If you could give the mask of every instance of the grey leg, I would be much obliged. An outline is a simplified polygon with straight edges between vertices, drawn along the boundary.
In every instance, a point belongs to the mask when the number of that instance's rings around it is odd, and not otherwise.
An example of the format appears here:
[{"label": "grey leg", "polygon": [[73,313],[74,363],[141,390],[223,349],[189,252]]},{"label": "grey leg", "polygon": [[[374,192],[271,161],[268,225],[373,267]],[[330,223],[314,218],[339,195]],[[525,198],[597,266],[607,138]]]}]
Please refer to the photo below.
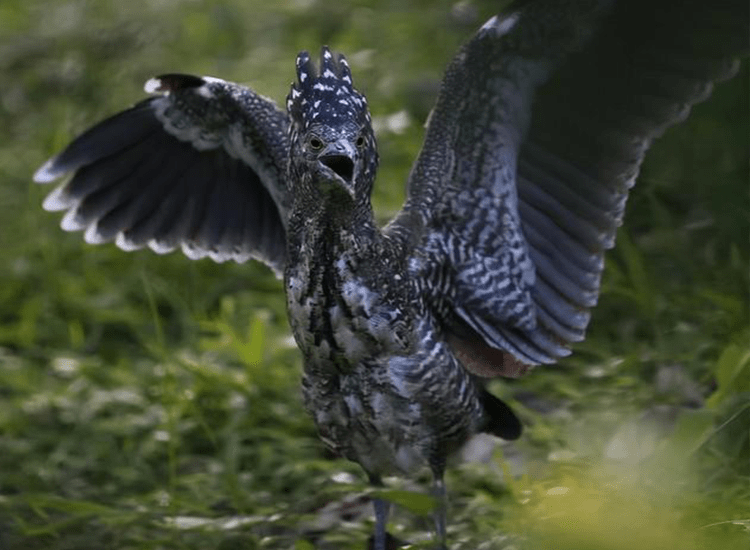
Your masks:
[{"label": "grey leg", "polygon": [[[374,498],[373,503],[375,518],[375,530],[369,546],[370,550],[387,550],[388,537],[387,530],[387,523],[390,507],[390,503],[380,498]],[[372,486],[377,487],[383,487],[382,481],[379,476],[370,475],[369,480]]]},{"label": "grey leg", "polygon": [[436,550],[443,550],[447,549],[446,542],[446,529],[447,501],[445,485],[441,477],[435,477],[433,484],[432,491],[433,495],[437,501],[436,507],[433,513],[433,517],[435,525],[436,538],[439,545]]},{"label": "grey leg", "polygon": [[375,498],[373,501],[375,516],[375,529],[372,546],[373,550],[387,550],[387,533],[386,529],[388,516],[390,507],[390,503],[380,498]]}]

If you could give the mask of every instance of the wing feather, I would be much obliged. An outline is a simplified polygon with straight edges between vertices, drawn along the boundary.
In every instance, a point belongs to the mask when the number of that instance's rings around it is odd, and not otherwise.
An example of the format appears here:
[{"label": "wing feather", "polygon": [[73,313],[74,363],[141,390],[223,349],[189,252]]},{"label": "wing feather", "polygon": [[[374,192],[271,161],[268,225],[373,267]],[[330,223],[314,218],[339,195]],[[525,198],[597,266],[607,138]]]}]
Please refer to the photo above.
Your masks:
[{"label": "wing feather", "polygon": [[[427,130],[424,146],[412,170],[405,207],[388,228],[391,238],[402,243],[405,254],[420,258],[412,264],[416,276],[426,277],[424,294],[449,334],[461,334],[463,353],[475,338],[528,364],[549,363],[569,353],[568,344],[582,340],[599,293],[604,253],[614,245],[616,232],[622,221],[626,202],[650,143],[670,126],[688,117],[691,106],[709,97],[714,82],[732,76],[748,47],[748,4],[743,0],[730,0],[717,7],[701,0],[647,0],[572,2],[562,0],[517,1],[506,16],[493,18],[461,49],[449,67]],[[504,374],[501,364],[494,371]],[[466,336],[467,327],[476,334]]]},{"label": "wing feather", "polygon": [[66,210],[61,227],[70,231],[84,230],[86,241],[92,243],[114,242],[127,251],[147,246],[161,254],[180,247],[191,258],[211,257],[214,261],[259,259],[280,273],[284,266],[286,242],[285,231],[289,198],[284,179],[287,150],[287,116],[272,103],[244,87],[216,79],[176,75],[166,75],[148,82],[147,90],[163,92],[111,117],[83,133],[58,155],[43,165],[34,176],[37,182],[45,184],[72,172],[72,177],[48,195],[44,203],[46,210]]}]

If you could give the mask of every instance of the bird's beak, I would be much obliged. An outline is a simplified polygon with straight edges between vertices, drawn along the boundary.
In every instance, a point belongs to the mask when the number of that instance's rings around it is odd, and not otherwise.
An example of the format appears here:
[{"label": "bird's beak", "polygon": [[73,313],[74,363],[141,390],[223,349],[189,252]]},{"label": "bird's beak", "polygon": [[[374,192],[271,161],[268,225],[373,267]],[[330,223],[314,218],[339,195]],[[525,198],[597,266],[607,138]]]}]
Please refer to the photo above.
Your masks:
[{"label": "bird's beak", "polygon": [[355,165],[357,157],[357,152],[355,147],[346,139],[341,139],[329,144],[324,151],[322,151],[318,158],[320,162],[332,171],[343,181],[344,187],[349,194],[353,196],[354,192],[354,183]]}]

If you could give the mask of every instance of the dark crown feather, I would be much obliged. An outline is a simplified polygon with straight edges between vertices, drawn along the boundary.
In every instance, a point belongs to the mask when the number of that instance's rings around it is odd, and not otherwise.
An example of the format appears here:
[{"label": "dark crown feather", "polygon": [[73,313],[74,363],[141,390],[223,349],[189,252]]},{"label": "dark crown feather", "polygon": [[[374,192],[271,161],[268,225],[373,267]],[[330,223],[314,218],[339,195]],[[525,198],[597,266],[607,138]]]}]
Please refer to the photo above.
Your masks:
[{"label": "dark crown feather", "polygon": [[287,99],[287,108],[294,125],[303,130],[314,123],[333,123],[346,121],[371,122],[365,97],[353,87],[351,72],[344,55],[332,53],[328,47],[324,46],[321,51],[319,72],[307,51],[301,52],[296,58],[297,82],[293,83]]}]

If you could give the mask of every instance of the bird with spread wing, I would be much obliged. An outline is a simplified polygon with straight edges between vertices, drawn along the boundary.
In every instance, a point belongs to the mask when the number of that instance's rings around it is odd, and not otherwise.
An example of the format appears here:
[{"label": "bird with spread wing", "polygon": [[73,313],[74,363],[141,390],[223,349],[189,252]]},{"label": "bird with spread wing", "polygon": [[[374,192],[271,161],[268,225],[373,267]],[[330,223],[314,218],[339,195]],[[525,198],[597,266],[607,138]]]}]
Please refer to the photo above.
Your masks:
[{"label": "bird with spread wing", "polygon": [[[570,352],[569,344],[582,340],[599,292],[604,253],[611,246],[648,145],[668,127],[685,119],[692,105],[709,97],[714,82],[733,76],[748,46],[748,3],[688,1],[533,0],[516,2],[483,25],[452,59],[427,126],[425,142],[409,176],[406,203],[386,227],[376,225],[370,199],[379,159],[366,98],[354,88],[350,68],[343,56],[323,47],[317,65],[306,52],[299,54],[285,112],[247,87],[214,78],[169,74],[147,82],[149,98],[91,128],[38,170],[33,179],[42,184],[73,174],[43,202],[46,210],[67,211],[61,223],[64,230],[82,230],[88,243],[114,242],[125,251],[147,247],[161,254],[180,248],[190,259],[261,260],[284,279],[290,325],[304,359],[303,398],[324,442],[335,452],[359,463],[376,486],[386,474],[431,470],[438,504],[433,517],[439,545],[446,546],[445,491],[442,480],[447,458],[479,431],[514,440],[522,426],[510,408],[484,388],[483,380],[496,376],[517,377],[534,365],[553,363]],[[376,498],[373,548],[386,549],[388,504]]]}]

